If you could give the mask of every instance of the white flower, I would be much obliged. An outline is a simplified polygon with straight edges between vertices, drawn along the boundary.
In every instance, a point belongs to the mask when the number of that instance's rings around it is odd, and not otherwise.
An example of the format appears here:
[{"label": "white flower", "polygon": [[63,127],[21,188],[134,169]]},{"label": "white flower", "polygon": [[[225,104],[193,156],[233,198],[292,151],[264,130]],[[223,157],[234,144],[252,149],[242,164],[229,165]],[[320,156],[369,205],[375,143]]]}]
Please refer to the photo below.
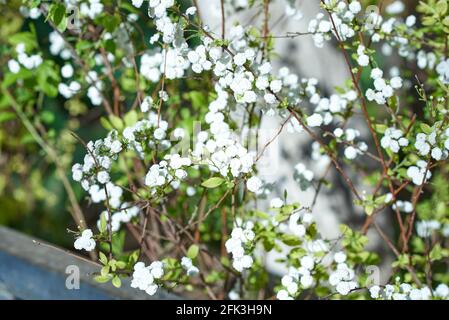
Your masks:
[{"label": "white flower", "polygon": [[197,8],[194,6],[190,7],[186,10],[185,14],[186,12],[186,15],[193,15],[197,12]]},{"label": "white flower", "polygon": [[21,68],[19,64],[16,60],[12,59],[8,61],[8,67],[11,72],[15,74],[16,74],[20,71],[20,67]]},{"label": "white flower", "polygon": [[369,290],[371,298],[375,299],[379,298],[380,294],[380,292],[381,288],[379,286],[375,285],[371,287],[370,286]]},{"label": "white flower", "polygon": [[239,53],[235,55],[233,59],[234,63],[238,66],[240,66],[244,65],[246,61],[246,57],[244,53]]},{"label": "white flower", "polygon": [[307,124],[311,127],[320,127],[323,122],[323,117],[319,114],[315,113],[313,114],[307,118]]},{"label": "white flower", "polygon": [[261,188],[263,184],[261,180],[258,177],[254,176],[250,178],[247,181],[246,185],[249,191],[256,193],[259,193]]},{"label": "white flower", "polygon": [[411,27],[415,25],[416,21],[416,17],[413,15],[411,15],[407,17],[405,22],[407,26],[407,27]]},{"label": "white flower", "polygon": [[97,179],[99,183],[104,184],[110,181],[110,177],[108,173],[109,172],[103,171],[99,171],[97,175]]},{"label": "white flower", "polygon": [[358,14],[361,10],[361,4],[357,1],[352,1],[349,5],[349,10],[354,14]]},{"label": "white flower", "polygon": [[74,72],[74,70],[71,64],[65,64],[61,69],[61,75],[65,78],[69,78],[73,76]]},{"label": "white flower", "polygon": [[358,154],[358,150],[352,146],[347,146],[349,147],[345,148],[344,154],[347,159],[351,160],[356,158]]},{"label": "white flower", "polygon": [[393,89],[398,89],[402,87],[402,80],[401,78],[397,76],[398,77],[394,77],[390,80],[390,84]]},{"label": "white flower", "polygon": [[269,93],[268,93],[264,95],[264,99],[267,104],[272,104],[276,103],[276,98],[273,94]]},{"label": "white flower", "polygon": [[300,262],[302,267],[303,267],[309,270],[313,269],[314,265],[314,259],[312,257],[308,256],[304,256],[301,260]]},{"label": "white flower", "polygon": [[363,54],[358,56],[357,61],[360,66],[368,66],[369,62],[369,57],[367,55]]},{"label": "white flower", "polygon": [[404,147],[408,145],[409,141],[405,138],[404,139],[403,134],[401,130],[393,128],[387,128],[382,139],[381,140],[381,146],[385,149],[390,149],[393,153],[398,153],[400,149],[400,147]]},{"label": "white flower", "polygon": [[274,93],[278,93],[282,88],[282,82],[279,80],[274,80],[270,82],[270,88]]},{"label": "white flower", "polygon": [[173,137],[174,135],[175,139],[183,139],[185,135],[185,130],[182,128],[176,128],[173,132]]},{"label": "white flower", "polygon": [[92,238],[93,234],[91,230],[87,229],[82,232],[81,237],[79,237],[75,240],[74,245],[75,249],[79,250],[83,249],[87,251],[91,251],[95,248],[96,244],[94,239]]},{"label": "white flower", "polygon": [[186,269],[190,268],[193,264],[192,265],[192,261],[191,259],[187,257],[183,257],[181,260],[181,266],[185,269]]},{"label": "white flower", "polygon": [[427,164],[424,160],[419,160],[416,166],[412,166],[408,168],[407,172],[407,176],[410,177],[415,185],[421,185],[426,181],[431,178],[432,173],[431,175],[430,169],[427,169]]},{"label": "white flower", "polygon": [[449,288],[446,284],[442,283],[443,284],[439,284],[435,290],[434,295],[440,298],[447,299],[449,295]]},{"label": "white flower", "polygon": [[143,0],[132,0],[132,5],[138,8],[140,8],[143,3]]},{"label": "white flower", "polygon": [[260,67],[259,65],[259,71],[261,75],[264,75],[270,73],[272,69],[271,64],[268,62],[263,63]]},{"label": "white flower", "polygon": [[431,154],[432,158],[433,158],[438,161],[442,159],[443,155],[443,153],[441,149],[437,147],[436,147],[432,149]]},{"label": "white flower", "polygon": [[153,104],[153,100],[151,96],[146,96],[143,100],[140,106],[141,111],[144,112],[148,112],[151,108]]},{"label": "white flower", "polygon": [[287,291],[283,289],[279,291],[276,296],[278,300],[292,300],[293,298],[289,296],[289,295],[288,291]]},{"label": "white flower", "polygon": [[373,70],[372,68],[371,74],[371,78],[375,80],[375,79],[382,78],[383,74],[383,71],[382,70],[378,68],[374,68]]},{"label": "white flower", "polygon": [[284,205],[284,201],[283,203],[282,199],[278,198],[275,198],[270,201],[270,207],[273,208],[280,208]]},{"label": "white flower", "polygon": [[343,252],[341,251],[334,254],[334,261],[339,264],[342,263],[344,263],[346,260],[346,254]]}]

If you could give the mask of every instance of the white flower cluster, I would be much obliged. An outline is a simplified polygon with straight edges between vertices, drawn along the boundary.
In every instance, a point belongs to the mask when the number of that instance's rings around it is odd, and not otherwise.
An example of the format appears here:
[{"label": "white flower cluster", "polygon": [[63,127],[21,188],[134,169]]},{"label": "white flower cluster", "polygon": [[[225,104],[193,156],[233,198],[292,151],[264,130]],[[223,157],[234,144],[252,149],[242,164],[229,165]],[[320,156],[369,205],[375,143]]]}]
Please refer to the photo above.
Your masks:
[{"label": "white flower cluster", "polygon": [[176,48],[168,48],[153,54],[146,53],[142,55],[140,69],[140,73],[147,79],[152,82],[158,82],[163,74],[164,74],[167,79],[178,79],[184,76],[186,70],[189,68],[190,64],[188,60],[183,55],[183,50]]},{"label": "white flower cluster", "polygon": [[103,96],[101,92],[101,90],[103,90],[104,85],[102,81],[100,80],[96,71],[89,71],[86,77],[86,82],[90,85],[87,92],[87,96],[88,96],[92,104],[92,105],[96,106],[100,105],[103,101]]},{"label": "white flower cluster", "polygon": [[183,257],[181,260],[181,265],[184,269],[186,272],[188,276],[194,276],[198,274],[199,273],[199,269],[195,266],[194,266],[192,261],[191,259],[187,257]]},{"label": "white flower cluster", "polygon": [[167,13],[167,9],[174,5],[174,0],[149,0],[149,8],[148,12],[150,17],[154,18],[157,31],[162,35],[162,41],[168,44],[172,43],[175,39],[176,29],[176,25],[172,22]]},{"label": "white flower cluster", "polygon": [[[106,194],[106,190],[107,192],[109,205],[113,208],[118,208],[121,204],[121,197],[123,193],[123,189],[120,187],[110,182],[109,182],[102,186],[95,184],[91,185],[88,190],[90,197],[93,203],[99,203],[107,200]],[[83,180],[82,185],[83,187]]]},{"label": "white flower cluster", "polygon": [[159,147],[162,151],[168,149],[171,145],[168,134],[168,123],[158,117],[157,113],[151,111],[148,115],[148,119],[140,120],[133,125],[125,128],[123,132],[123,136],[128,146],[135,150],[141,158],[144,158],[146,148],[154,149]]},{"label": "white flower cluster", "polygon": [[163,262],[159,261],[155,261],[150,264],[147,268],[143,262],[139,262],[134,265],[134,271],[132,276],[131,287],[140,289],[150,295],[155,295],[159,286],[155,281],[162,278],[164,274],[164,266]]},{"label": "white flower cluster", "polygon": [[80,12],[81,16],[86,16],[90,18],[91,19],[95,19],[95,17],[102,13],[104,9],[104,7],[100,0],[89,0],[86,2],[84,2],[80,4]]},{"label": "white flower cluster", "polygon": [[24,43],[20,43],[16,45],[17,60],[11,58],[8,62],[8,68],[12,73],[16,74],[21,70],[21,65],[25,67],[26,69],[30,70],[35,69],[41,65],[43,61],[42,57],[39,54],[29,55],[26,52],[26,47]]},{"label": "white flower cluster", "polygon": [[279,290],[276,296],[278,300],[290,300],[294,299],[300,289],[305,289],[310,288],[313,284],[314,280],[311,273],[315,265],[314,257],[305,255],[307,256],[302,257],[300,261],[301,266],[297,268],[290,267],[288,274],[282,277],[281,283],[284,289]]},{"label": "white flower cluster", "polygon": [[382,287],[375,285],[369,288],[370,295],[372,299],[393,300],[429,300],[433,297],[440,299],[445,300],[449,298],[449,289],[447,285],[443,284],[439,284],[433,292],[429,287],[425,286],[422,288],[416,288],[411,285],[407,283],[403,283],[398,285],[394,285],[388,284]]},{"label": "white flower cluster", "polygon": [[98,183],[102,185],[107,184],[110,180],[109,172],[113,160],[117,159],[118,154],[122,149],[122,143],[118,140],[117,131],[112,130],[105,139],[96,140],[95,142],[91,141],[87,144],[88,153],[85,155],[83,164],[76,163],[72,168],[72,176],[75,181],[80,181],[83,188],[87,191],[92,186]]},{"label": "white flower cluster", "polygon": [[[185,168],[190,166],[192,162],[189,158],[182,157],[178,154],[174,154],[170,155],[166,155],[163,160],[158,163],[151,166],[145,178],[145,184],[151,188],[163,187],[169,184],[176,190],[179,186],[180,182],[187,177],[187,173],[185,170]],[[157,189],[152,189],[152,192],[155,193]]]},{"label": "white flower cluster", "polygon": [[409,201],[405,201],[399,200],[397,201],[392,206],[392,207],[394,210],[398,209],[398,210],[406,213],[410,213],[413,212],[413,206],[411,202]]},{"label": "white flower cluster", "polygon": [[226,105],[227,95],[225,91],[218,91],[218,97],[209,106],[209,111],[206,115],[205,120],[210,126],[209,130],[210,134],[206,131],[202,131],[198,133],[195,146],[192,155],[197,158],[203,159],[205,164],[209,165],[210,170],[214,172],[218,172],[224,177],[228,177],[229,172],[234,177],[239,177],[240,175],[250,173],[254,164],[255,156],[239,143],[233,136],[228,124],[225,121],[225,115],[219,110],[223,110]]},{"label": "white flower cluster", "polygon": [[28,8],[24,6],[20,6],[20,8],[19,9],[21,14],[25,17],[33,19],[38,19],[42,14],[42,13],[39,8],[39,7],[32,8]]},{"label": "white flower cluster", "polygon": [[311,213],[305,212],[296,212],[291,215],[290,215],[288,223],[288,231],[290,232],[297,237],[300,238],[304,237],[306,233],[307,229],[314,221],[313,215]]},{"label": "white flower cluster", "polygon": [[422,220],[417,222],[416,227],[418,236],[422,238],[426,238],[430,237],[433,233],[433,232],[438,230],[441,228],[441,224],[439,221],[435,220]]},{"label": "white flower cluster", "polygon": [[232,264],[234,269],[241,272],[245,269],[250,269],[253,263],[253,259],[251,255],[247,254],[245,249],[253,243],[251,242],[255,239],[255,234],[253,230],[254,224],[250,221],[246,222],[243,227],[238,227],[240,220],[236,221],[236,225],[233,229],[231,233],[231,237],[226,241],[225,245],[227,252],[232,255],[233,262]]},{"label": "white flower cluster", "polygon": [[416,166],[410,166],[407,170],[407,176],[410,177],[415,185],[421,185],[429,179],[431,178],[432,174],[430,170],[429,168],[428,170],[427,162],[422,160],[417,161],[417,162]]},{"label": "white flower cluster", "polygon": [[436,67],[436,72],[438,73],[439,77],[440,80],[445,84],[449,84],[449,59],[445,60],[442,60]]},{"label": "white flower cluster", "polygon": [[386,81],[383,77],[383,71],[378,68],[374,68],[371,73],[371,77],[374,81],[374,86],[375,90],[371,89],[371,88],[366,91],[366,98],[370,101],[375,101],[376,103],[381,105],[386,103],[388,98],[391,98],[394,94],[394,89],[400,89],[403,85],[401,77],[396,76],[390,79],[389,83],[388,85]]},{"label": "white flower cluster", "polygon": [[249,178],[246,183],[247,189],[251,192],[258,194],[261,190],[263,186],[263,183],[258,177],[254,176],[250,178]]},{"label": "white flower cluster", "polygon": [[435,53],[431,52],[426,53],[426,52],[422,50],[418,51],[416,58],[417,60],[417,65],[420,69],[424,69],[428,68],[433,70],[435,66],[437,59]]},{"label": "white flower cluster", "polygon": [[334,260],[337,264],[337,268],[329,275],[329,284],[335,287],[337,292],[342,295],[346,295],[350,293],[350,292],[358,287],[358,283],[355,279],[355,274],[354,270],[345,263],[346,259],[346,254],[343,252],[338,252],[334,254]]},{"label": "white flower cluster", "polygon": [[[138,216],[140,212],[140,208],[137,206],[133,206],[126,202],[123,202],[117,210],[117,211],[112,213],[111,226],[112,232],[117,232],[120,228],[123,223],[129,223],[133,218]],[[109,219],[109,215],[107,211],[102,211],[101,216],[102,214],[107,222]],[[97,226],[100,230],[101,219],[97,222]]]},{"label": "white flower cluster", "polygon": [[382,147],[385,149],[389,149],[390,150],[394,153],[398,153],[401,147],[405,147],[408,146],[409,142],[404,136],[403,138],[403,133],[401,130],[394,128],[387,128],[380,142]]},{"label": "white flower cluster", "polygon": [[[344,1],[338,1],[333,9],[332,16],[338,36],[341,41],[344,41],[355,36],[355,30],[350,26],[355,17],[361,10],[361,4],[357,1],[352,1],[349,5]],[[315,46],[319,48],[323,47],[324,41],[328,41],[331,39],[331,35],[334,31],[332,22],[328,20],[324,20],[324,13],[318,13],[316,17],[309,22],[308,32],[313,33],[313,38]],[[332,4],[328,1],[324,2],[328,5]]]},{"label": "white flower cluster", "polygon": [[87,229],[82,232],[81,236],[76,239],[74,243],[74,248],[78,250],[82,250],[83,249],[87,251],[91,251],[95,249],[96,243],[94,239],[92,238],[93,236],[93,232],[89,229]]},{"label": "white flower cluster", "polygon": [[49,46],[50,52],[51,54],[55,56],[59,55],[62,59],[67,60],[72,57],[72,55],[69,49],[67,48],[63,38],[62,37],[57,31],[53,31],[49,34],[50,48]]},{"label": "white flower cluster", "polygon": [[[79,92],[80,92],[81,88],[81,87],[80,83],[74,80],[72,80],[67,84],[61,81],[58,85],[58,91],[64,98],[69,99]],[[67,79],[72,77],[74,73],[74,69],[72,65],[68,63],[61,68],[61,73],[62,77]]]},{"label": "white flower cluster", "polygon": [[[449,146],[449,139],[446,140],[444,144],[444,148],[438,146],[439,142],[437,139],[437,134],[436,129],[429,134],[421,133],[417,133],[414,146],[418,151],[419,155],[426,156],[430,153],[431,157],[437,161],[447,158],[448,154]],[[440,137],[449,137],[449,129],[448,128],[444,134]]]},{"label": "white flower cluster", "polygon": [[338,141],[344,141],[347,145],[344,150],[344,154],[347,159],[351,160],[355,159],[358,155],[362,154],[368,150],[368,147],[366,143],[362,141],[356,143],[355,140],[360,136],[360,132],[356,129],[349,128],[345,130],[340,128],[336,128],[333,133],[337,140]]},{"label": "white flower cluster", "polygon": [[306,168],[306,166],[302,163],[298,163],[294,168],[294,177],[295,181],[299,184],[301,190],[304,191],[308,189],[312,184],[311,184],[314,177],[314,173],[310,170]]}]

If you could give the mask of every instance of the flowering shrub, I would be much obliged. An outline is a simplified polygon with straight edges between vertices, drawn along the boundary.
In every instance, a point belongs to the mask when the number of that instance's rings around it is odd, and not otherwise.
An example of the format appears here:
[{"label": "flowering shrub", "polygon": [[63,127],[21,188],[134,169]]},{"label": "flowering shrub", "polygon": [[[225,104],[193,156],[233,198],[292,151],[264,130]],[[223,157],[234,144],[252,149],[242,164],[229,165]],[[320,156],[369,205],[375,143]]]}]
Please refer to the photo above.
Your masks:
[{"label": "flowering shrub", "polygon": [[[33,24],[2,42],[1,109],[11,109],[58,169],[58,157],[39,121],[33,120],[35,104],[45,109],[40,100],[62,100],[77,118],[80,105],[99,111],[103,133],[96,141],[72,131],[73,140],[84,148],[84,157],[72,166],[72,177],[97,213],[93,224],[87,224],[80,205],[73,200],[71,211],[80,230],[74,230],[74,249],[89,252],[101,269],[94,279],[121,287],[123,278],[131,278],[131,286],[153,296],[160,288],[215,299],[271,298],[286,299],[444,299],[449,298],[448,277],[449,195],[447,156],[449,151],[448,95],[449,73],[448,44],[449,29],[448,0],[425,0],[416,7],[417,15],[403,16],[404,2],[394,1],[378,11],[359,1],[321,0],[319,13],[313,17],[304,17],[295,1],[271,0],[240,1],[222,0],[220,30],[208,28],[195,1],[153,0],[112,1],[102,0],[47,2],[35,0],[1,5],[32,20],[45,19],[51,30],[46,40],[39,39]],[[347,66],[348,80],[327,95],[315,78],[301,78],[286,66],[280,66],[274,43],[287,36],[313,42],[317,48],[335,44]],[[309,141],[312,160],[324,164],[322,173],[311,170],[298,158],[290,173],[300,190],[314,190],[315,198],[309,205],[302,199],[292,199],[287,189],[280,198],[259,171],[259,162],[270,155],[265,152],[284,129]],[[326,239],[314,217],[317,196],[325,187],[340,192],[327,176],[334,169],[350,191],[355,209],[363,212],[364,224],[341,225],[339,238]],[[270,7],[279,2],[285,9],[286,19],[309,19],[308,29],[281,35],[272,34]],[[370,272],[386,256],[368,246],[376,233],[394,258],[388,276],[382,281]],[[263,146],[257,142],[262,120],[269,117],[281,118],[280,130]],[[271,274],[264,257],[267,252],[278,252],[276,263],[285,268],[281,278]],[[261,19],[233,25],[233,13],[257,10]],[[385,232],[376,218],[385,216],[393,223],[392,232]],[[63,186],[73,193],[70,185]]]}]

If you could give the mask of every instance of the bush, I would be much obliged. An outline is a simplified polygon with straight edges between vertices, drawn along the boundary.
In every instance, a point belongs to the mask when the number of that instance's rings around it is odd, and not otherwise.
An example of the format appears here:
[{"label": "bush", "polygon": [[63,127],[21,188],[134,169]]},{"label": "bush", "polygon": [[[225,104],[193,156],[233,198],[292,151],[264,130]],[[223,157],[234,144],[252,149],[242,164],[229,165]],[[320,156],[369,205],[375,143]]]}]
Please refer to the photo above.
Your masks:
[{"label": "bush", "polygon": [[[275,35],[269,29],[274,20],[269,8],[279,2],[286,8],[287,20],[302,17],[294,1],[223,1],[221,30],[213,31],[202,22],[202,12],[185,1],[163,0],[108,1],[104,0],[49,2],[35,0],[2,4],[1,55],[0,141],[4,150],[0,189],[5,190],[4,203],[13,202],[12,206],[30,208],[29,202],[65,199],[76,226],[72,233],[76,250],[87,251],[101,269],[94,279],[121,287],[121,278],[132,277],[132,286],[153,295],[161,286],[179,293],[211,298],[346,299],[445,299],[449,296],[447,239],[449,235],[447,165],[449,145],[448,100],[449,69],[448,46],[449,29],[448,0],[419,2],[415,15],[403,16],[404,4],[397,0],[383,9],[356,1],[322,0],[320,12],[309,20],[308,30]],[[345,62],[349,78],[329,96],[323,93],[316,78],[300,78],[286,67],[274,68],[280,57],[273,44],[282,37],[311,39],[318,48],[334,43]],[[300,190],[312,190],[315,196],[310,204],[290,197],[288,189],[278,198],[260,171],[261,158],[271,165],[267,149],[285,130],[309,139],[312,160],[324,164],[322,172],[313,171],[300,160],[290,171]],[[341,225],[338,239],[324,238],[313,216],[317,197],[324,188],[343,193],[327,176],[334,169],[350,192],[355,207],[364,212],[364,225]],[[380,283],[377,264],[388,256],[368,249],[368,230],[376,232],[394,257],[388,283]],[[278,130],[266,144],[258,144],[262,120],[275,115],[282,120]],[[266,252],[278,252],[278,262],[286,271],[281,280],[269,273],[263,258]],[[232,24],[233,13],[254,10],[262,19],[246,24]],[[393,237],[375,219],[391,215]],[[396,64],[388,71],[384,66],[394,53]],[[367,134],[350,126],[362,123]],[[62,233],[68,222],[64,221],[56,226]],[[66,178],[71,165],[72,181]]]}]

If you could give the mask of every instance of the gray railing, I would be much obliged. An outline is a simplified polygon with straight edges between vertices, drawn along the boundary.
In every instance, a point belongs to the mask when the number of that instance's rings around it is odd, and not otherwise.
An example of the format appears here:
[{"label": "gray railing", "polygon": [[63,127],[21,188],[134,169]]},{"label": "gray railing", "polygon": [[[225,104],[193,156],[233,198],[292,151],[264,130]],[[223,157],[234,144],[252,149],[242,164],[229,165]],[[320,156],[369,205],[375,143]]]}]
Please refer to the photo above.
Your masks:
[{"label": "gray railing", "polygon": [[[114,288],[111,283],[103,284],[96,283],[93,279],[93,273],[100,271],[97,266],[79,257],[67,253],[60,249],[41,244],[32,240],[38,240],[13,230],[0,226],[0,299],[81,299],[85,300],[108,299],[176,299],[176,296],[161,290],[155,295],[151,297],[143,292],[130,287],[129,279],[124,280],[120,289]],[[79,276],[79,289],[71,284],[69,277],[74,268]]]}]

